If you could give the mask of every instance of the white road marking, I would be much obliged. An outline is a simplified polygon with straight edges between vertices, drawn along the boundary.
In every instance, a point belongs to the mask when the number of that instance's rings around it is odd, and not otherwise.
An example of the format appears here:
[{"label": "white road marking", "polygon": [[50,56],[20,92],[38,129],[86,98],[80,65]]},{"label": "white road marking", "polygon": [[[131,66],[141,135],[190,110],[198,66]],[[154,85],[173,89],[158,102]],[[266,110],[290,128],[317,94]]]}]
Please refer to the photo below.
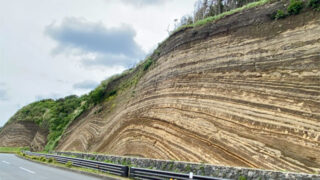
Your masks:
[{"label": "white road marking", "polygon": [[32,174],[34,174],[36,173],[32,171],[22,167],[19,167],[19,168]]},{"label": "white road marking", "polygon": [[6,164],[10,164],[10,163],[6,161],[1,161]]}]

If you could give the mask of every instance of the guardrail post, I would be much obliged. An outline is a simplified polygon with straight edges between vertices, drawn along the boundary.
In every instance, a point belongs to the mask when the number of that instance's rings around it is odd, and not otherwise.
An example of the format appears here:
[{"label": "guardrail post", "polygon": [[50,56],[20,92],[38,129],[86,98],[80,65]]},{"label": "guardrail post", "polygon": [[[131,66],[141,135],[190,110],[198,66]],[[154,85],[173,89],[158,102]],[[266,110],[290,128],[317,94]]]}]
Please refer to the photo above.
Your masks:
[{"label": "guardrail post", "polygon": [[193,172],[190,172],[189,175],[189,179],[193,179]]},{"label": "guardrail post", "polygon": [[125,166],[122,168],[123,172],[123,177],[129,177],[129,167],[127,166]]}]

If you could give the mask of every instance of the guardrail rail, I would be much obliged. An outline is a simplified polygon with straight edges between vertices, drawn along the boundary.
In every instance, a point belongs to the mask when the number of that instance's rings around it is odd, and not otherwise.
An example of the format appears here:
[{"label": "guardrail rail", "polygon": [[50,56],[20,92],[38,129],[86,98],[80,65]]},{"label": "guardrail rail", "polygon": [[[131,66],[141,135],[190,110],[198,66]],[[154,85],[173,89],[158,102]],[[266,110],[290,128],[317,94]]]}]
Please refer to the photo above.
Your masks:
[{"label": "guardrail rail", "polygon": [[167,171],[153,170],[149,169],[137,168],[131,167],[130,170],[130,174],[129,172],[130,177],[135,179],[154,180],[175,179],[180,180],[187,180],[191,179],[202,180],[223,180],[223,179],[212,177],[202,176],[186,174],[171,172]]},{"label": "guardrail rail", "polygon": [[48,158],[54,158],[58,162],[64,164],[68,162],[72,162],[72,165],[78,167],[83,167],[97,170],[124,177],[129,177],[134,179],[151,180],[166,180],[170,179],[179,180],[186,180],[190,179],[203,180],[225,180],[227,179],[215,178],[216,177],[203,176],[188,174],[178,173],[167,171],[154,170],[141,168],[131,167],[121,165],[106,163],[98,161],[89,160],[77,158],[61,156],[49,154],[37,153],[32,152],[28,151],[22,151],[26,154],[32,156],[36,156]]}]

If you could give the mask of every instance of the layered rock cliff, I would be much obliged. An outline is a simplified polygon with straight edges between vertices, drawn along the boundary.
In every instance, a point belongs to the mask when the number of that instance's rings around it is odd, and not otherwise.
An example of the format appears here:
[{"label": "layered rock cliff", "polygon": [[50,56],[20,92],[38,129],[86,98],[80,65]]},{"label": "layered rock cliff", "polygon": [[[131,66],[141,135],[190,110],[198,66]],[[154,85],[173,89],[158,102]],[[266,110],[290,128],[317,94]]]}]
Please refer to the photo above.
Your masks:
[{"label": "layered rock cliff", "polygon": [[292,171],[313,172],[320,168],[320,50],[320,17],[319,13],[309,11],[283,20],[273,21],[269,17],[274,10],[282,7],[281,2],[252,9],[222,19],[215,23],[201,27],[183,30],[170,37],[160,48],[160,58],[157,59],[153,68],[145,74],[136,86],[124,92],[113,101],[116,107],[106,103],[99,108],[103,109],[99,114],[96,107],[88,115],[77,121],[68,129],[68,134],[60,143],[57,150],[68,151],[89,151],[120,155],[131,155],[154,158],[202,162],[208,162],[213,164],[271,169],[284,169]]},{"label": "layered rock cliff", "polygon": [[8,146],[11,147],[27,147],[27,146],[31,147],[35,150],[42,150],[46,142],[48,132],[39,127],[36,123],[28,121],[21,121],[17,122],[14,122],[7,125],[3,129],[0,133],[0,147]]},{"label": "layered rock cliff", "polygon": [[271,20],[270,15],[276,10],[283,7],[284,3],[278,2],[240,12],[203,26],[181,30],[169,37],[152,57],[155,60],[149,69],[136,81],[138,70],[116,80],[108,87],[111,91],[129,81],[138,82],[117,91],[117,95],[112,96],[84,113],[70,124],[60,141],[57,150],[62,151],[81,151],[98,152],[119,155],[130,155],[153,158],[213,163],[211,164],[306,172],[314,172],[320,169],[320,18],[320,13],[315,11],[306,11],[296,16],[291,16],[281,20]]}]

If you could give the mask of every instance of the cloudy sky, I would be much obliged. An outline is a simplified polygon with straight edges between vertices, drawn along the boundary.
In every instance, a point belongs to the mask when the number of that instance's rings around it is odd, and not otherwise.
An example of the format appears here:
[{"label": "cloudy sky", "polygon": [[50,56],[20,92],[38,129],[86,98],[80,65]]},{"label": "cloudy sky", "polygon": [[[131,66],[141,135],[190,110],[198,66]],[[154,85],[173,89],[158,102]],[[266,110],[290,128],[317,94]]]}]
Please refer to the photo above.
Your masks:
[{"label": "cloudy sky", "polygon": [[119,73],[141,60],[156,47],[158,43],[165,39],[168,35],[168,24],[172,29],[174,20],[186,14],[191,14],[195,0],[63,0],[0,0],[0,127],[19,109],[30,102],[46,98],[58,98],[73,94],[81,95],[88,92],[97,86],[99,82],[114,74]]}]

